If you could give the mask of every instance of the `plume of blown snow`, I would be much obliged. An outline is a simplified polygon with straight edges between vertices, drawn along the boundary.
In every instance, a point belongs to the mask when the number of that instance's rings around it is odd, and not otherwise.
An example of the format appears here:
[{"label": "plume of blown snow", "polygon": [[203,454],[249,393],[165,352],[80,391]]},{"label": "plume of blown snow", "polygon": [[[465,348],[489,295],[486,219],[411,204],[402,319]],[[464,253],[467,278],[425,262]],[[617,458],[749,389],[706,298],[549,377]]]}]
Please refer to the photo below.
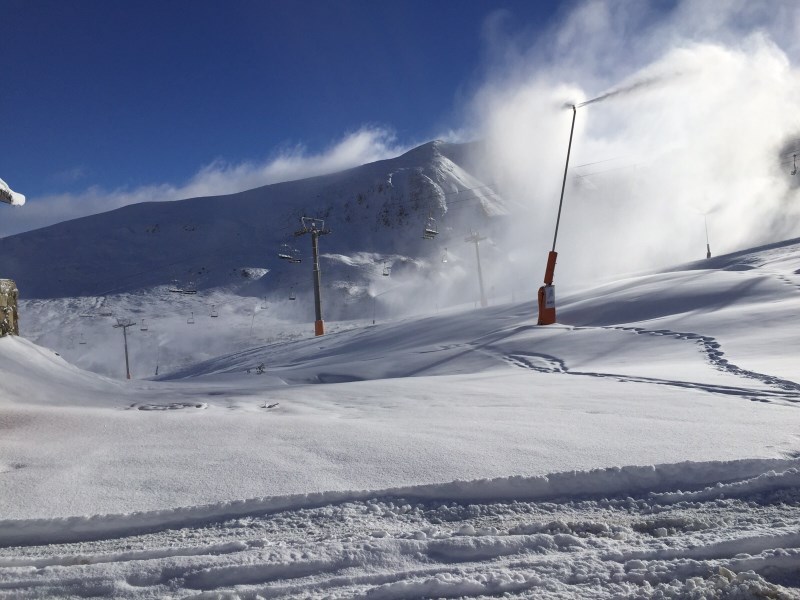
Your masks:
[{"label": "plume of blown snow", "polygon": [[654,20],[647,3],[598,1],[580,3],[546,34],[509,31],[501,13],[489,20],[485,37],[488,43],[486,78],[475,94],[471,112],[501,194],[523,202],[528,216],[517,219],[517,235],[508,237],[508,248],[527,248],[534,274],[543,274],[546,254],[552,245],[573,112],[568,105],[578,104],[570,164],[556,249],[560,252],[556,281],[575,283],[622,272],[661,267],[705,257],[705,214],[712,250],[716,254],[800,235],[800,204],[795,177],[790,176],[792,152],[800,149],[800,114],[795,108],[800,92],[800,73],[797,62],[800,19],[787,3],[730,2],[725,4],[683,1]]}]

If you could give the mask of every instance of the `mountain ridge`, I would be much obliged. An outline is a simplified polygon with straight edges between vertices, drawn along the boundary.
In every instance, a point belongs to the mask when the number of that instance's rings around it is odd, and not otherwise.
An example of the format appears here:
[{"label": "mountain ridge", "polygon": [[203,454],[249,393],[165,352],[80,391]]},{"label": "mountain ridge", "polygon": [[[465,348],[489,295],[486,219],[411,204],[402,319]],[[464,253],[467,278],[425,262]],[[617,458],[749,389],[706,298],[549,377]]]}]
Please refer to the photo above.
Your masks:
[{"label": "mountain ridge", "polygon": [[[324,175],[272,184],[232,194],[139,203],[0,239],[0,272],[16,281],[25,297],[40,298],[97,295],[110,288],[126,291],[191,280],[205,288],[235,283],[240,267],[262,267],[272,272],[280,267],[276,251],[281,243],[295,244],[291,237],[303,215],[325,218],[336,234],[325,238],[324,250],[343,254],[366,251],[381,254],[417,255],[430,249],[421,245],[420,233],[429,216],[438,220],[442,230],[462,231],[466,221],[484,226],[490,217],[505,213],[503,199],[464,166],[473,167],[479,143],[454,144],[435,140],[412,149],[399,156]],[[472,209],[467,216],[449,214],[452,205]]]}]

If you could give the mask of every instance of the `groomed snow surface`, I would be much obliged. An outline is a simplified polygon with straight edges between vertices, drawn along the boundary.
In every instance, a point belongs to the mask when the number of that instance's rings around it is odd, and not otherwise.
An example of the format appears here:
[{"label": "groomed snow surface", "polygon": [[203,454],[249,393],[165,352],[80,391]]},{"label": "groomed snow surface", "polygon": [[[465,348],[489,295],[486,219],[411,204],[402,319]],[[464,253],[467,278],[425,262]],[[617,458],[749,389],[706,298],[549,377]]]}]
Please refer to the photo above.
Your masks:
[{"label": "groomed snow surface", "polygon": [[797,240],[658,273],[636,276],[559,299],[559,326],[537,327],[531,301],[369,325],[354,323],[322,338],[273,343],[190,365],[157,381],[118,381],[84,371],[24,339],[0,339],[0,597],[231,598],[406,598],[515,597],[538,598],[800,598],[800,568],[800,245]]}]

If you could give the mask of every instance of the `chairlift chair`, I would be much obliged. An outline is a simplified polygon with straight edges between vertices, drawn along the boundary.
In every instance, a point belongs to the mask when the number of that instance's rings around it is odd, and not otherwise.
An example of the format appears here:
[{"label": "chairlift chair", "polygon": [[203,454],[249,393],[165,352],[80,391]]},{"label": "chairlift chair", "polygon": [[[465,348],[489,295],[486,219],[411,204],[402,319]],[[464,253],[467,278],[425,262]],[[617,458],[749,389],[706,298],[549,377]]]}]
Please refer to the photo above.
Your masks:
[{"label": "chairlift chair", "polygon": [[797,154],[793,154],[793,170],[791,171],[791,175],[793,175],[793,176],[797,174],[796,155]]},{"label": "chairlift chair", "polygon": [[287,244],[285,243],[280,246],[278,253],[278,257],[283,260],[291,261],[293,257],[292,248]]},{"label": "chairlift chair", "polygon": [[193,282],[188,282],[188,285],[185,286],[178,284],[176,280],[174,283],[174,287],[168,290],[172,293],[175,293],[188,295],[197,294],[196,288]]},{"label": "chairlift chair", "polygon": [[267,307],[267,300],[266,296],[265,296],[262,302],[261,307],[262,309],[266,309]]},{"label": "chairlift chair", "polygon": [[187,320],[187,324],[191,324],[190,325],[195,323],[193,315],[193,311],[192,310],[191,315]]},{"label": "chairlift chair", "polygon": [[140,327],[140,331],[144,331],[142,332],[148,331],[148,327],[146,323],[146,321],[144,318],[141,320]]},{"label": "chairlift chair", "polygon": [[442,255],[441,262],[443,263],[447,263],[448,261],[448,257],[447,248],[445,247]]},{"label": "chairlift chair", "polygon": [[388,266],[384,260],[384,263],[382,275],[387,277],[390,276],[390,271]]},{"label": "chairlift chair", "polygon": [[296,296],[293,287],[290,288],[289,300],[292,301],[296,300]]},{"label": "chairlift chair", "polygon": [[210,315],[211,318],[216,318],[218,317],[218,313],[215,307],[215,305],[212,305]]},{"label": "chairlift chair", "polygon": [[85,341],[83,333],[80,334],[79,342],[78,342],[80,345],[84,345],[88,342]]},{"label": "chairlift chair", "polygon": [[302,262],[302,258],[298,249],[294,249],[290,258],[288,259],[291,264],[298,264]]},{"label": "chairlift chair", "polygon": [[425,239],[434,239],[435,236],[438,235],[438,231],[435,219],[431,216],[429,216],[423,231],[422,238]]}]

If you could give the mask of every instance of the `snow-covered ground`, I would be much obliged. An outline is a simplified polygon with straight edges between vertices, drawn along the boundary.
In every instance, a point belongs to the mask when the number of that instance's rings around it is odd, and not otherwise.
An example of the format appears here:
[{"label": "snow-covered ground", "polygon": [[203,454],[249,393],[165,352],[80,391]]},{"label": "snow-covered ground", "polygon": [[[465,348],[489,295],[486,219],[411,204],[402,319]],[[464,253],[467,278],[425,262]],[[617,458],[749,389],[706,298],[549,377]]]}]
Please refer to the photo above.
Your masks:
[{"label": "snow-covered ground", "polygon": [[[533,302],[502,304],[479,310],[462,308],[372,325],[370,319],[334,325],[326,337],[276,341],[186,365],[155,380],[118,381],[81,370],[26,339],[0,339],[0,597],[272,597],[393,598],[501,596],[543,598],[798,598],[800,562],[800,242],[796,240],[657,273],[642,274],[559,298],[559,326],[536,327]],[[252,325],[250,313],[240,310],[237,328]]]}]

